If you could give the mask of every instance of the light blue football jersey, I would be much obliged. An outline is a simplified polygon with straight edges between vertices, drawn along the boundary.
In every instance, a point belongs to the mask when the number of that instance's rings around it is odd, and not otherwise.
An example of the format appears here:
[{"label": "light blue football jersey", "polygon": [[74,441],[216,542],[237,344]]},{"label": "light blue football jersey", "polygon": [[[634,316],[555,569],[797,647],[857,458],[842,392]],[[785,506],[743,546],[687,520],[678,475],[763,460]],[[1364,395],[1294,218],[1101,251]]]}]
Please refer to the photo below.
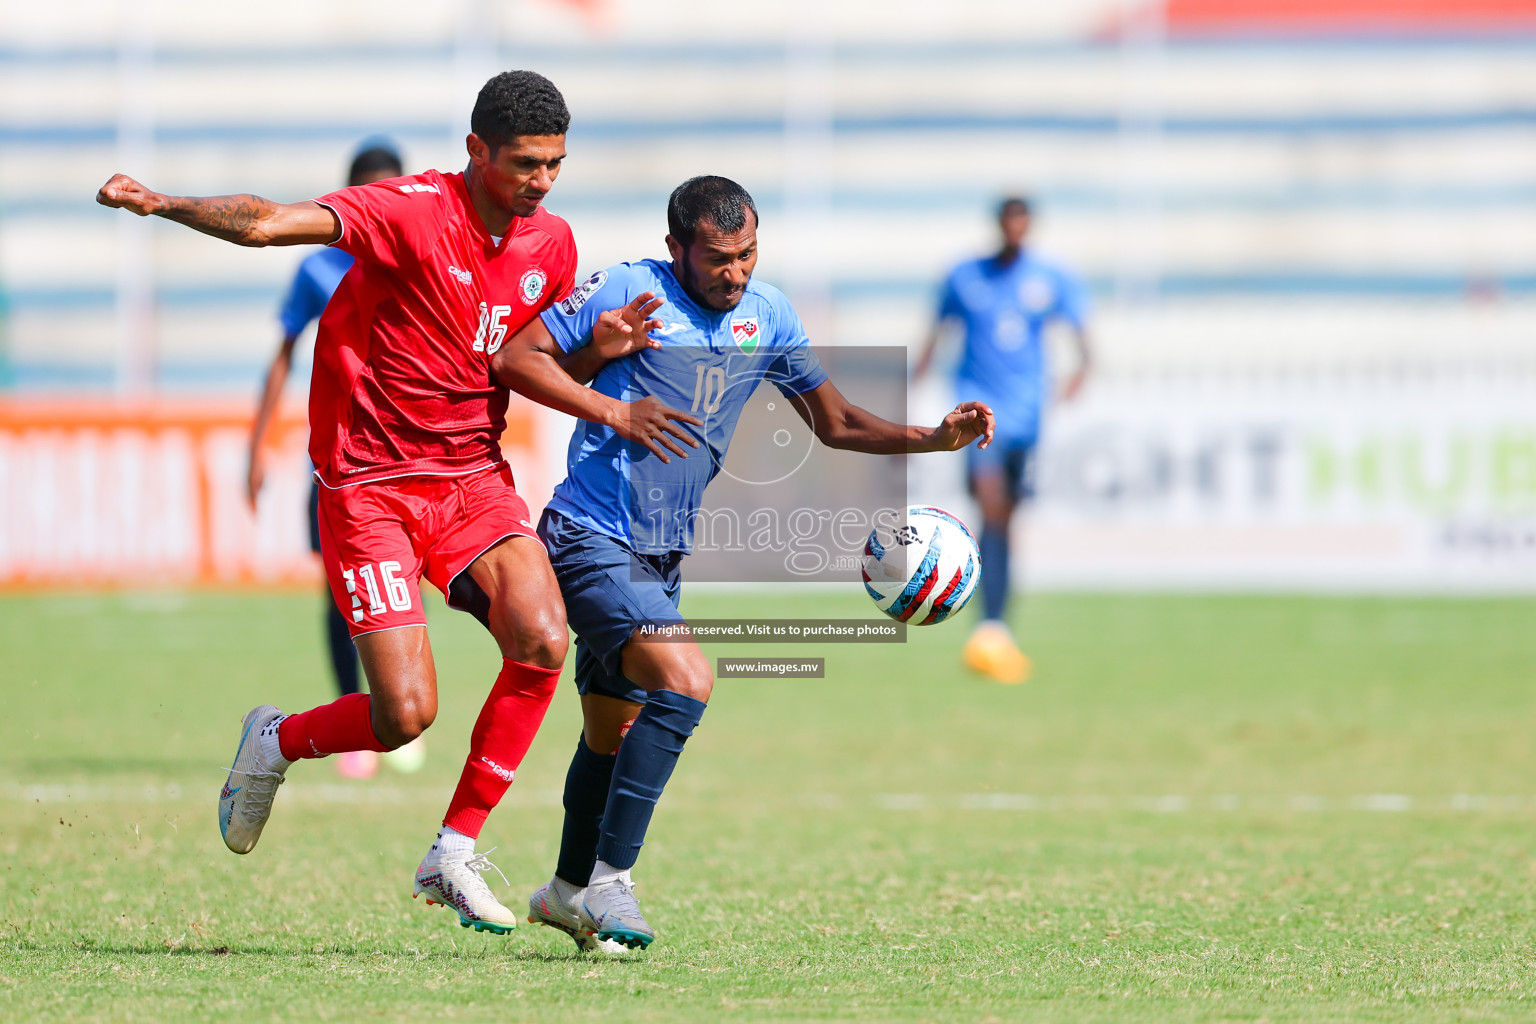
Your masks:
[{"label": "light blue football jersey", "polygon": [[993,408],[997,422],[996,435],[1000,440],[1033,443],[1038,436],[1041,413],[1046,399],[1047,379],[1043,332],[1052,319],[1062,319],[1081,330],[1086,318],[1086,294],[1077,277],[1025,250],[1011,265],[1001,266],[991,257],[968,261],[955,268],[945,282],[938,317],[959,319],[964,327],[964,349],[956,374],[957,399],[984,401]]},{"label": "light blue football jersey", "polygon": [[717,475],[746,402],[762,381],[769,381],[787,396],[813,390],[828,379],[794,310],[780,290],[753,280],[735,310],[722,313],[699,306],[686,294],[668,263],[647,259],[599,271],[541,315],[557,343],[568,353],[590,342],[594,324],[601,312],[621,307],[643,292],[653,292],[666,303],[651,315],[665,324],[651,335],[663,344],[605,364],[591,384],[598,392],[628,403],[649,396],[705,420],[702,428],[683,425],[703,443],[684,460],[674,456],[666,464],[643,445],[622,439],[610,427],[579,421],[568,449],[568,476],[556,489],[548,507],[587,527],[626,542],[639,554],[691,551],[694,520],[708,483]]},{"label": "light blue football jersey", "polygon": [[287,337],[297,337],[310,323],[321,315],[333,294],[353,264],[352,254],[327,245],[305,257],[298,269],[280,310],[279,319]]}]

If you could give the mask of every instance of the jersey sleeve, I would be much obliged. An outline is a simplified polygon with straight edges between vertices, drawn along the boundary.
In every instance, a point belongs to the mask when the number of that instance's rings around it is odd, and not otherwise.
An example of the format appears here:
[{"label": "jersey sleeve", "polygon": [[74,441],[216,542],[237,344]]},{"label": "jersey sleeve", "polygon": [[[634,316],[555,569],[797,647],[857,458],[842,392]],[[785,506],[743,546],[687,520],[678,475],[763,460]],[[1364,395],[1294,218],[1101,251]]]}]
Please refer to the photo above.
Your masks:
[{"label": "jersey sleeve", "polygon": [[1086,323],[1088,308],[1087,290],[1081,279],[1071,272],[1063,271],[1060,274],[1058,309],[1061,316],[1076,329],[1080,331],[1084,329]]},{"label": "jersey sleeve", "polygon": [[772,382],[786,396],[802,394],[815,389],[828,379],[828,375],[811,346],[810,341],[798,314],[784,297],[779,296],[774,305],[776,332],[773,342],[775,356],[768,375]]},{"label": "jersey sleeve", "polygon": [[936,316],[937,321],[960,317],[964,314],[964,308],[960,298],[956,282],[957,272],[953,272],[946,277],[942,286]]},{"label": "jersey sleeve", "polygon": [[287,338],[297,337],[317,317],[323,312],[329,296],[323,295],[306,260],[299,268],[282,303],[278,318]]},{"label": "jersey sleeve", "polygon": [[403,178],[344,188],[315,200],[335,212],[342,225],[341,237],[331,244],[358,259],[394,268],[417,263],[440,232],[446,215],[441,187],[434,183]]},{"label": "jersey sleeve", "polygon": [[629,264],[621,264],[598,271],[570,290],[568,295],[556,302],[541,314],[544,324],[563,351],[568,353],[585,346],[591,341],[593,328],[601,313],[625,305],[636,295],[645,290],[637,272]]}]

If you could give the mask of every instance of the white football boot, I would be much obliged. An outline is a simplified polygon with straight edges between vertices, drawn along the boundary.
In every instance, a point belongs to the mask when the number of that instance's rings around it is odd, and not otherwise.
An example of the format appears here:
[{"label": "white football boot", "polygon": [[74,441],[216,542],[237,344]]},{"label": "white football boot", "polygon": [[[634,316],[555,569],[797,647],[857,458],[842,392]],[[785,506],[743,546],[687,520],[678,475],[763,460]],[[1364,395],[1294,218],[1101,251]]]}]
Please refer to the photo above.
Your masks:
[{"label": "white football boot", "polygon": [[642,915],[631,883],[620,878],[599,885],[589,886],[584,890],[578,916],[580,928],[596,939],[613,941],[632,949],[645,949],[655,938],[654,931]]},{"label": "white football boot", "polygon": [[581,951],[612,955],[623,955],[631,952],[627,946],[609,939],[600,939],[588,933],[582,928],[579,917],[585,887],[576,887],[557,878],[550,881],[530,895],[528,922],[552,927],[569,935]]},{"label": "white football boot", "polygon": [[517,917],[496,899],[481,873],[494,869],[509,884],[498,868],[487,859],[487,853],[457,853],[440,851],[434,846],[418,866],[414,879],[413,899],[424,894],[428,905],[442,905],[454,910],[459,915],[461,927],[507,935],[516,928]]},{"label": "white football boot", "polygon": [[220,795],[218,812],[220,830],[227,847],[236,854],[245,854],[254,848],[270,815],[277,788],[284,780],[284,770],[269,766],[261,755],[260,732],[283,713],[273,705],[263,705],[249,711],[242,720],[242,735],[232,767]]}]

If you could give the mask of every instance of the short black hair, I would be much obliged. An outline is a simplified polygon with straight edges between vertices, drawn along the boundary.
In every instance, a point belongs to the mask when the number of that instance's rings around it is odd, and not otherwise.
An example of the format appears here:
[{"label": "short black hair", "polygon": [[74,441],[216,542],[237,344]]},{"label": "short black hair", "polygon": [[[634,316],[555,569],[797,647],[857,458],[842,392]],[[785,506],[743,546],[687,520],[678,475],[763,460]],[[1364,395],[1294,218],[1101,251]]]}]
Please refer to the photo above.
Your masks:
[{"label": "short black hair", "polygon": [[707,220],[720,232],[732,234],[746,227],[746,210],[752,211],[755,224],[760,221],[757,209],[751,196],[742,186],[727,178],[713,175],[701,175],[689,179],[676,188],[670,196],[667,210],[668,228],[671,235],[686,247],[694,242],[700,222]]},{"label": "short black hair", "polygon": [[1022,215],[1029,216],[1032,212],[1032,203],[1028,198],[1015,195],[1003,199],[998,207],[997,213],[1000,220],[1008,215]]},{"label": "short black hair", "polygon": [[569,128],[570,115],[562,94],[547,78],[535,72],[524,70],[502,72],[488,80],[479,92],[471,116],[471,130],[494,151],[515,138],[522,136],[564,135]]},{"label": "short black hair", "polygon": [[358,152],[351,164],[348,177],[348,184],[354,186],[360,184],[364,177],[382,171],[392,172],[389,177],[397,177],[403,174],[402,159],[394,149],[386,145],[380,144],[370,146]]}]

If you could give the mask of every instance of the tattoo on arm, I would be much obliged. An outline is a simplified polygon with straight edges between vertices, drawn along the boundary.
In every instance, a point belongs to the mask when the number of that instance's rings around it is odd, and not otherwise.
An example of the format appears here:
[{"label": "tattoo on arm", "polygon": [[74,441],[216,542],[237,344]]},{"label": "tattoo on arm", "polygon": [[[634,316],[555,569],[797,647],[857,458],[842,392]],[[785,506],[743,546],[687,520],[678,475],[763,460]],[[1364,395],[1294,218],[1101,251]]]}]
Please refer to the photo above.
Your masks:
[{"label": "tattoo on arm", "polygon": [[166,218],[188,226],[206,234],[242,245],[260,245],[264,242],[254,230],[264,217],[275,211],[275,203],[257,196],[245,194],[213,197],[167,197],[167,206],[158,213]]}]

